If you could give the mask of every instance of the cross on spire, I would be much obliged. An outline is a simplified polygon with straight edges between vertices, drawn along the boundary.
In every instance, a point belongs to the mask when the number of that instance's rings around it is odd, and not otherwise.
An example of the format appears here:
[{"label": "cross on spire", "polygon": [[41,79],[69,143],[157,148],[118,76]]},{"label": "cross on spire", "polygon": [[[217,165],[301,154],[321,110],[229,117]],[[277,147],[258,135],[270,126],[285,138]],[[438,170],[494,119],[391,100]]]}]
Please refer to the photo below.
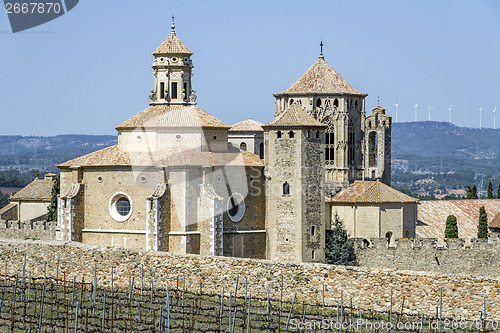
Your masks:
[{"label": "cross on spire", "polygon": [[323,50],[323,45],[324,45],[322,41],[321,41],[319,45],[320,45],[320,53],[322,56]]},{"label": "cross on spire", "polygon": [[378,96],[377,101],[378,106],[380,106],[380,96]]},{"label": "cross on spire", "polygon": [[172,29],[171,32],[173,34],[175,34],[175,25],[174,21],[175,17],[173,14],[171,17],[172,21],[171,28]]}]

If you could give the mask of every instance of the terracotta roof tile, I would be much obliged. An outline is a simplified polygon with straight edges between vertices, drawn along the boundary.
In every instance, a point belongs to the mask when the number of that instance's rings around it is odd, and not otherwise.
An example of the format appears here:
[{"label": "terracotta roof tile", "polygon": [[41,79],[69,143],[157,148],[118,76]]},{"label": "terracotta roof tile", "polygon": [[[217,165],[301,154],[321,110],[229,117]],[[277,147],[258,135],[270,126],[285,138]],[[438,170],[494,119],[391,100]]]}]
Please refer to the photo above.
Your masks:
[{"label": "terracotta roof tile", "polygon": [[488,225],[490,229],[491,228],[500,228],[500,213],[497,213],[495,216]]},{"label": "terracotta roof tile", "polygon": [[172,127],[195,128],[217,128],[228,129],[231,127],[214,117],[204,111],[193,105],[153,105],[127,120],[115,128],[118,130],[128,128],[167,128]]},{"label": "terracotta roof tile", "polygon": [[263,128],[262,127],[264,124],[254,120],[250,119],[234,124],[229,131],[233,131],[252,132],[263,132]]},{"label": "terracotta roof tile", "polygon": [[326,62],[321,55],[318,60],[293,84],[288,89],[281,93],[276,94],[274,96],[286,94],[316,94],[339,95],[345,94],[366,96],[367,94],[358,91],[354,89]]},{"label": "terracotta roof tile", "polygon": [[191,55],[193,54],[183,42],[176,36],[174,32],[172,32],[166,40],[157,48],[153,54],[153,55],[168,54],[186,54]]},{"label": "terracotta roof tile", "polygon": [[54,182],[52,181],[47,181],[43,179],[35,179],[30,183],[26,186],[11,196],[11,200],[28,199],[51,199],[51,193]]},{"label": "terracotta roof tile", "polygon": [[325,125],[318,121],[312,116],[308,113],[300,106],[296,104],[292,104],[283,112],[274,119],[274,120],[267,124],[262,126],[264,129],[268,127],[328,127]]},{"label": "terracotta roof tile", "polygon": [[404,203],[417,202],[420,200],[409,196],[385,184],[378,181],[356,181],[346,189],[345,189],[338,193],[332,198],[326,201],[333,202],[362,203],[380,203],[391,202]]},{"label": "terracotta roof tile", "polygon": [[154,166],[162,165],[169,166],[258,166],[256,167],[264,166],[262,160],[256,155],[249,152],[233,148],[228,152],[209,152],[190,149],[179,146],[153,152],[126,152],[119,149],[118,145],[114,145],[103,149],[77,158],[58,165],[59,168],[65,168],[73,166]]},{"label": "terracotta roof tile", "polygon": [[455,215],[457,219],[458,231],[459,237],[468,240],[477,238],[477,229],[479,218],[479,207],[484,206],[488,217],[488,221],[492,221],[493,217],[500,212],[500,199],[478,199],[476,200],[426,200],[420,202],[418,210],[418,222],[416,230],[419,236],[429,238],[435,238],[439,240],[443,240],[446,221],[448,215]]}]

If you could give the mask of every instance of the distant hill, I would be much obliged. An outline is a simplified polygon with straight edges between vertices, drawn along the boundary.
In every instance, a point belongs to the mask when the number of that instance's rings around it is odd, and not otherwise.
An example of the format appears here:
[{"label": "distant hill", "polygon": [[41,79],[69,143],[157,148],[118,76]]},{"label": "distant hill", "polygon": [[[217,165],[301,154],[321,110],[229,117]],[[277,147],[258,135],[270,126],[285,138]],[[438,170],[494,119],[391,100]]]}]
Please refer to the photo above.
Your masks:
[{"label": "distant hill", "polygon": [[452,193],[474,183],[478,185],[481,191],[486,191],[488,181],[492,181],[495,194],[500,180],[500,130],[457,127],[447,122],[423,121],[425,122],[393,123],[392,134],[392,158],[393,186],[408,189],[415,193],[441,195]]},{"label": "distant hill", "polygon": [[76,157],[98,150],[117,143],[117,137],[106,135],[60,135],[51,137],[25,136],[0,136],[0,169],[13,169],[23,170],[36,169],[49,171],[57,171],[55,165]]}]

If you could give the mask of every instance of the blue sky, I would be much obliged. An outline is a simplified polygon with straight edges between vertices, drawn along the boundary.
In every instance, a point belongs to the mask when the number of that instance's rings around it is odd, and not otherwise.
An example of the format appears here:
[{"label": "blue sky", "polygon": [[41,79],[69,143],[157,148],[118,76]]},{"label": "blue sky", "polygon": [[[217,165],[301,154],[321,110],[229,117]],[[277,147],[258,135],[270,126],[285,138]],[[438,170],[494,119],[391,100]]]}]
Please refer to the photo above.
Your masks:
[{"label": "blue sky", "polygon": [[197,91],[199,107],[229,124],[250,118],[263,122],[272,121],[275,110],[273,93],[285,90],[317,60],[320,42],[323,38],[325,59],[356,89],[368,93],[367,110],[376,107],[378,95],[381,105],[395,118],[394,104],[399,104],[398,121],[414,121],[414,104],[419,104],[419,121],[428,119],[428,107],[433,106],[431,120],[448,121],[448,107],[453,106],[453,123],[462,126],[479,127],[479,107],[483,107],[483,127],[493,127],[492,111],[496,103],[500,106],[500,0],[463,1],[458,0],[420,1],[181,1],[144,0],[140,1],[82,0],[72,11],[51,22],[24,32],[12,34],[6,13],[0,13],[0,109],[2,121],[0,135],[50,135],[74,133],[91,134],[116,134],[114,127],[147,107],[149,91],[152,87],[152,53],[170,33],[170,15],[175,14],[177,35],[193,52],[194,71],[193,86]]}]

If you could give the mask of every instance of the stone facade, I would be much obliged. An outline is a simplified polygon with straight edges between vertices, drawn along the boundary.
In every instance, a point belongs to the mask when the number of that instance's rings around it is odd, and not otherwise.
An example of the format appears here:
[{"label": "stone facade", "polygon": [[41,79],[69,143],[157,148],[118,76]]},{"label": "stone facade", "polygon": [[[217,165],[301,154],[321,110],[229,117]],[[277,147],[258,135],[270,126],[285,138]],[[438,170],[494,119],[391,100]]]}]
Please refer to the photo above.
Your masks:
[{"label": "stone facade", "polygon": [[406,239],[398,239],[394,241],[394,245],[389,244],[385,238],[379,239],[370,239],[368,244],[365,239],[356,239],[355,244],[355,251],[359,264],[364,267],[375,267],[399,270],[428,271],[444,274],[465,274],[475,276],[485,276],[496,277],[500,276],[500,260],[497,255],[500,250],[500,239],[492,238],[485,240],[474,239],[468,247],[464,239],[446,239],[444,245],[439,245],[438,240],[426,238]]},{"label": "stone facade", "polygon": [[31,277],[44,277],[43,263],[47,263],[47,276],[55,278],[58,259],[60,267],[59,278],[65,273],[68,280],[75,275],[77,280],[93,281],[93,269],[96,264],[98,285],[109,288],[111,265],[114,269],[114,286],[127,288],[130,276],[135,278],[136,288],[140,287],[141,264],[144,268],[145,285],[150,285],[152,278],[158,287],[180,287],[176,284],[179,277],[185,276],[187,290],[198,291],[202,282],[204,292],[220,294],[224,287],[227,294],[233,289],[238,275],[241,284],[243,278],[248,278],[248,291],[253,298],[266,297],[269,285],[271,299],[279,299],[281,280],[283,276],[283,300],[291,301],[296,293],[296,303],[321,304],[323,284],[325,288],[325,304],[334,306],[339,303],[342,290],[344,302],[358,309],[389,312],[391,291],[393,296],[393,309],[417,316],[423,314],[434,319],[440,304],[440,291],[442,287],[442,317],[478,319],[485,299],[487,318],[500,320],[500,278],[496,277],[477,277],[469,275],[428,273],[371,268],[336,266],[316,263],[294,263],[268,260],[192,255],[184,255],[153,251],[148,252],[98,246],[71,242],[0,241],[0,260],[7,259],[8,275],[14,275],[22,270],[25,253],[27,261],[26,270],[31,272]]}]

